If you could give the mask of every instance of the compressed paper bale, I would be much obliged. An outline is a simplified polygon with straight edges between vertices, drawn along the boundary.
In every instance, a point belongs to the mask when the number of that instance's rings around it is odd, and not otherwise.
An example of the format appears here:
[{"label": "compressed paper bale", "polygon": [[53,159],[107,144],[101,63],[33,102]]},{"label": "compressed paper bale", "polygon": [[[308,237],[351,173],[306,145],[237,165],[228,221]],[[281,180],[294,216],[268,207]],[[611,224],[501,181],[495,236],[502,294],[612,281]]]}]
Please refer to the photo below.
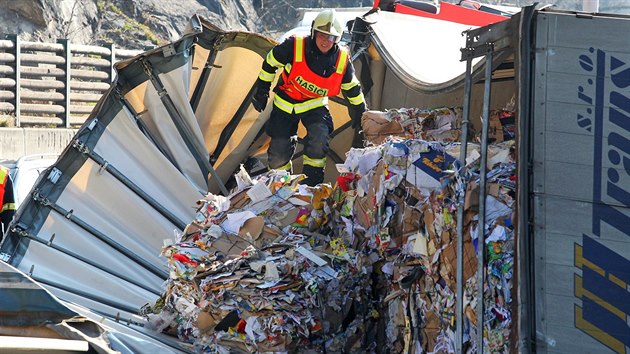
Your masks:
[{"label": "compressed paper bale", "polygon": [[377,145],[382,143],[390,136],[402,136],[404,130],[399,122],[390,120],[386,112],[376,111],[368,111],[363,113],[361,125],[366,140],[371,143]]}]

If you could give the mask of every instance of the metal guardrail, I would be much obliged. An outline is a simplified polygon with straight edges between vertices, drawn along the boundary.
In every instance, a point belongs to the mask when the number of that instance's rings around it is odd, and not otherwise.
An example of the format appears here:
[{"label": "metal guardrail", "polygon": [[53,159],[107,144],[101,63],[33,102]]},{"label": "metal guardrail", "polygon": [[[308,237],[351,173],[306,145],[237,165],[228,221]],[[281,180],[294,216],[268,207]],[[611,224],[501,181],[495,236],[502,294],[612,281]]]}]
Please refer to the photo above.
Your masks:
[{"label": "metal guardrail", "polygon": [[17,35],[6,35],[0,42],[0,121],[11,122],[7,125],[22,126],[70,127],[81,125],[89,115],[104,92],[108,90],[114,77],[114,65],[117,61],[137,56],[141,51],[116,48],[112,45],[105,47],[72,44],[66,39],[59,40],[55,43],[21,41]]}]

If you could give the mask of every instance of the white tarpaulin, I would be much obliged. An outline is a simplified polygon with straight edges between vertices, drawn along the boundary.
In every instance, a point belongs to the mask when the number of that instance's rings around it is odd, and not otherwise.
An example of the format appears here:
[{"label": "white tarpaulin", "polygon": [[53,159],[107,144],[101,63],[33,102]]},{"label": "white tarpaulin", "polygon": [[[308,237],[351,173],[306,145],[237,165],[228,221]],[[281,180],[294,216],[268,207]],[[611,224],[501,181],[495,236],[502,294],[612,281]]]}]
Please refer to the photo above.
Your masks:
[{"label": "white tarpaulin", "polygon": [[408,75],[427,85],[436,85],[443,84],[456,79],[461,80],[467,64],[461,61],[461,54],[460,50],[465,44],[465,37],[461,34],[465,31],[474,27],[453,22],[389,12],[376,12],[365,17],[379,44],[383,53],[404,72]]}]

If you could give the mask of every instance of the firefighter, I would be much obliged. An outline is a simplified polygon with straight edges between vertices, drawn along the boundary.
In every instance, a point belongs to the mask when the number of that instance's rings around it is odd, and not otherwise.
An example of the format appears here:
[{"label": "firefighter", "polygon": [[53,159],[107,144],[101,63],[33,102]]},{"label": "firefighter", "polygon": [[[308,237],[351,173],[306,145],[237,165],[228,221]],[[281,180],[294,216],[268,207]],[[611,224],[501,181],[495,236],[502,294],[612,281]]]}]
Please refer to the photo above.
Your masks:
[{"label": "firefighter", "polygon": [[300,120],[308,132],[304,140],[303,172],[307,177],[303,183],[313,186],[323,181],[330,136],[334,128],[332,118],[328,108],[328,97],[335,97],[341,92],[349,104],[349,113],[352,120],[352,127],[356,129],[360,126],[360,119],[366,107],[363,93],[352,64],[348,49],[339,45],[343,29],[335,10],[328,9],[319,13],[312,23],[310,36],[293,36],[273,48],[267,55],[264,61],[256,83],[256,89],[252,99],[252,104],[257,111],[262,112],[267,104],[271,84],[274,80],[278,68],[284,68],[274,90],[273,107],[265,129],[271,139],[268,151],[268,164],[271,169],[283,169],[292,172],[291,161],[296,149],[298,124]]},{"label": "firefighter", "polygon": [[0,165],[0,205],[2,205],[2,208],[0,212],[1,223],[1,227],[0,240],[1,241],[5,233],[8,229],[9,224],[12,220],[15,213],[16,207],[14,196],[12,181],[9,174],[10,170],[4,166]]}]

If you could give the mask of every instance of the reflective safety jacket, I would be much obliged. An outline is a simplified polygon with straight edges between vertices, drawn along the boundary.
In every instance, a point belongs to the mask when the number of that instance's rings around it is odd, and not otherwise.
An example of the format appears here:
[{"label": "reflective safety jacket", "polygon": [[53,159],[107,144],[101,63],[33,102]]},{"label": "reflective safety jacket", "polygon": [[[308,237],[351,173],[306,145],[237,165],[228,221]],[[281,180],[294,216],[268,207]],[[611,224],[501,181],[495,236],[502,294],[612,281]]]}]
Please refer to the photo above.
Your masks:
[{"label": "reflective safety jacket", "polygon": [[5,190],[9,176],[9,169],[4,166],[0,166],[0,206],[4,206],[4,200]]},{"label": "reflective safety jacket", "polygon": [[312,71],[305,60],[304,37],[296,37],[294,44],[294,58],[288,73],[286,69],[282,73],[284,84],[278,88],[284,92],[290,97],[299,101],[305,101],[309,99],[325,97],[333,97],[339,94],[348,58],[348,50],[342,47],[338,52],[335,66],[336,70],[328,77],[324,77]]},{"label": "reflective safety jacket", "polygon": [[321,53],[311,37],[292,36],[273,48],[267,55],[263,63],[258,79],[259,84],[266,84],[268,88],[275,79],[277,69],[282,67],[283,71],[274,90],[274,106],[290,114],[294,113],[299,114],[328,104],[328,97],[336,96],[342,90],[351,107],[355,107],[362,112],[365,110],[365,102],[359,81],[354,74],[354,68],[349,58],[349,53],[347,49],[335,44],[328,53]]},{"label": "reflective safety jacket", "polygon": [[[0,214],[0,220],[2,224],[2,228],[0,230],[6,230],[12,220],[14,215],[16,211],[16,206],[15,202],[12,182],[9,176],[9,169],[3,166],[0,166],[0,203],[1,207]],[[0,242],[2,239],[3,235],[0,231]]]}]

